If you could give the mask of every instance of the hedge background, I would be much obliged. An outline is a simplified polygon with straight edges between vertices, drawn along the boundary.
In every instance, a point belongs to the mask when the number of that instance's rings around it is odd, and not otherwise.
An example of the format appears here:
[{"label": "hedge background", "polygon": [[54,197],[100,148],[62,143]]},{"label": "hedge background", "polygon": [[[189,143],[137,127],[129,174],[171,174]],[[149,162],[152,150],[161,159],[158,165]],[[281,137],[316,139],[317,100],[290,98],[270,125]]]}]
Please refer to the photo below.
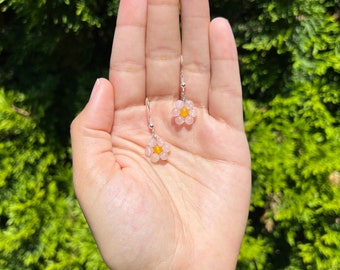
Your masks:
[{"label": "hedge background", "polygon": [[[340,0],[214,0],[210,1],[212,16],[226,16],[232,24],[238,44],[244,94],[244,110],[253,163],[253,181],[252,202],[247,231],[239,257],[238,269],[340,269]],[[0,0],[0,265],[0,269],[107,269],[103,263],[73,194],[69,132],[69,124],[88,99],[90,90],[96,78],[107,74],[118,0]]]}]

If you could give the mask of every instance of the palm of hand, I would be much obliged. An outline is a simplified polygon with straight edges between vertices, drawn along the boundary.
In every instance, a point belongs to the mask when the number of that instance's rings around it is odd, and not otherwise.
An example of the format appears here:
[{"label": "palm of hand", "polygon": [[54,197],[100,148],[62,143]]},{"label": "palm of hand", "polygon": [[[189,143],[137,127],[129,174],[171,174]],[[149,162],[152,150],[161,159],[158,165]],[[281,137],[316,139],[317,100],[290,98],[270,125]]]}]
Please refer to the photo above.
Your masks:
[{"label": "palm of hand", "polygon": [[[243,132],[235,129],[209,115],[206,109],[200,109],[195,123],[189,129],[176,127],[166,115],[170,115],[171,101],[154,101],[153,106],[153,118],[158,128],[157,133],[172,146],[168,162],[153,164],[144,157],[144,147],[151,136],[147,125],[146,108],[142,106],[117,112],[112,134],[106,133],[107,149],[98,153],[88,175],[88,184],[78,195],[83,209],[105,259],[110,264],[133,269],[134,260],[139,260],[137,269],[161,269],[160,265],[178,264],[185,269],[192,263],[188,258],[194,256],[198,259],[206,248],[212,250],[220,244],[225,253],[231,252],[227,246],[242,237],[243,230],[239,230],[239,226],[245,222],[249,200],[249,159],[247,142]],[[103,138],[102,130],[94,138]],[[113,249],[120,252],[112,253]],[[127,249],[120,249],[124,245]]]},{"label": "palm of hand", "polygon": [[[122,94],[127,88],[117,71],[122,67],[115,65],[116,70],[111,77],[111,83],[103,79],[97,81],[89,103],[72,125],[72,138],[74,169],[74,183],[78,199],[105,261],[110,267],[120,269],[228,269],[234,267],[239,247],[243,234],[248,212],[250,184],[250,165],[247,141],[243,130],[240,85],[236,58],[234,54],[223,60],[214,61],[232,67],[229,71],[232,75],[225,80],[211,73],[197,80],[196,93],[205,93],[206,97],[190,97],[198,110],[197,119],[191,127],[178,127],[171,118],[171,111],[174,103],[173,92],[159,95],[148,89],[151,102],[151,116],[158,135],[172,146],[168,161],[155,164],[150,162],[144,155],[144,149],[151,136],[147,120],[147,111],[142,102],[145,98],[145,82],[134,75],[133,84],[139,86],[134,102],[128,101]],[[151,79],[143,74],[151,88],[165,88],[160,80]],[[169,75],[175,83],[179,75],[179,68],[169,68]],[[230,91],[227,95],[218,90],[226,88]],[[214,57],[219,58],[218,51]],[[227,40],[232,38],[229,33]]]}]

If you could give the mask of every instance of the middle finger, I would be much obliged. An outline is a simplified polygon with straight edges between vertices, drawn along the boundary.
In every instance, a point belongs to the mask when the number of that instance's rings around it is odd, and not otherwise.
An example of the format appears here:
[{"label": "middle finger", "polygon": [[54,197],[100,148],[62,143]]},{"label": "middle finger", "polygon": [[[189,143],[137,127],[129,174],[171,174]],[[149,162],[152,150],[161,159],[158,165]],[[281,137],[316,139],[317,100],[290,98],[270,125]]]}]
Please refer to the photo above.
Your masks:
[{"label": "middle finger", "polygon": [[146,82],[147,96],[175,96],[179,90],[179,74],[180,64],[181,46],[179,22],[179,0],[148,0],[147,30],[146,31]]},{"label": "middle finger", "polygon": [[187,88],[187,97],[199,105],[206,107],[208,99],[208,92],[210,81],[210,64],[209,41],[209,26],[210,22],[209,1],[207,0],[181,0],[182,29],[182,41],[183,67]]}]

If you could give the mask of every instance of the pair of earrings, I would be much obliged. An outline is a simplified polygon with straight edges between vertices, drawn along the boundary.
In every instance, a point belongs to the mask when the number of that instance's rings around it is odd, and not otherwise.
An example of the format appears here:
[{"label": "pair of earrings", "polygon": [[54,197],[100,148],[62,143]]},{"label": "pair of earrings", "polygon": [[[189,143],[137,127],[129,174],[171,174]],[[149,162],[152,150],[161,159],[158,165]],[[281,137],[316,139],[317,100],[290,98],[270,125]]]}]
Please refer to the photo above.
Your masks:
[{"label": "pair of earrings", "polygon": [[[172,111],[172,115],[174,118],[174,122],[178,125],[192,125],[197,114],[192,101],[186,99],[185,90],[186,84],[184,79],[183,68],[183,58],[181,55],[181,69],[180,76],[181,98],[175,102],[175,106]],[[151,130],[152,135],[146,148],[145,149],[145,155],[150,158],[151,162],[156,163],[161,160],[166,161],[169,155],[170,150],[170,146],[162,139],[156,134],[154,125],[151,118],[151,113],[150,102],[148,98],[146,98],[146,106],[148,115],[148,119],[149,127]]]}]

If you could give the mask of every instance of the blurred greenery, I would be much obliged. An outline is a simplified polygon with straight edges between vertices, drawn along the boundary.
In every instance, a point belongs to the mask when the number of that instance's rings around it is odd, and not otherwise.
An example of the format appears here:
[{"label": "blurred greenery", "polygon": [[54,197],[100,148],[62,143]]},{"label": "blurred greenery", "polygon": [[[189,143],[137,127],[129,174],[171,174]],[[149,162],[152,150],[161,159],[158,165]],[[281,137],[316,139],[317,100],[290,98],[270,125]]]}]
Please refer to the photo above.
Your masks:
[{"label": "blurred greenery", "polygon": [[[253,182],[252,200],[247,232],[240,252],[238,269],[340,269],[340,20],[340,0],[211,0],[210,4],[213,17],[226,16],[232,24],[238,45],[244,94],[244,112],[252,156]],[[91,0],[0,0],[0,232],[0,269],[106,269],[74,196],[72,184],[69,138],[69,123],[89,98],[89,90],[97,77],[106,76],[116,15],[119,1]]]}]

